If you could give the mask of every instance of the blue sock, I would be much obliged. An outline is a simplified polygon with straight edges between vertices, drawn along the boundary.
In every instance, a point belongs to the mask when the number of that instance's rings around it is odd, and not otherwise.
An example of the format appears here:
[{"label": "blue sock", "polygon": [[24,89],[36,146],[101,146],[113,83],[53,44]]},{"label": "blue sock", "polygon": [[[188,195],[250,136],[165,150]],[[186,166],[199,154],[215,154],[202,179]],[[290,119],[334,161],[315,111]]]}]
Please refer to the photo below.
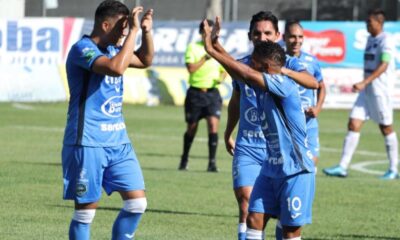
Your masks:
[{"label": "blue sock", "polygon": [[276,225],[275,232],[276,240],[283,240],[283,230],[279,220],[278,221]]},{"label": "blue sock", "polygon": [[86,223],[82,223],[74,220],[72,220],[70,224],[69,233],[69,239],[72,240],[89,240],[90,238],[90,224]]},{"label": "blue sock", "polygon": [[139,223],[142,215],[142,213],[133,213],[122,210],[121,210],[117,218],[114,223],[112,231],[112,240],[133,239],[134,235],[134,234]]},{"label": "blue sock", "polygon": [[246,232],[241,232],[239,233],[238,234],[238,240],[246,240]]}]

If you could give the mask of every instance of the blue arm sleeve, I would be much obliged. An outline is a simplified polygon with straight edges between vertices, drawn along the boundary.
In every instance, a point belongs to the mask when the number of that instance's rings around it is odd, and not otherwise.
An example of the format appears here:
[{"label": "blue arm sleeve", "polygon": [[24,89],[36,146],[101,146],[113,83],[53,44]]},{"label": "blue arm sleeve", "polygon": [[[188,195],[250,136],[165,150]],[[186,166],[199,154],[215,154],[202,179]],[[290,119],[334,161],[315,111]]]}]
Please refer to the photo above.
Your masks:
[{"label": "blue arm sleeve", "polygon": [[98,48],[95,44],[83,42],[79,42],[79,43],[73,46],[71,54],[73,54],[71,57],[73,58],[73,62],[74,62],[81,67],[87,70],[90,70],[95,60],[99,57],[104,55]]},{"label": "blue arm sleeve", "polygon": [[292,57],[288,55],[286,55],[287,59],[286,62],[285,67],[291,70],[298,72],[306,71],[306,68],[302,65],[300,63],[298,59],[294,57]]},{"label": "blue arm sleeve", "polygon": [[264,73],[263,72],[263,77],[266,85],[267,87],[267,91],[279,97],[284,98],[288,96],[295,90],[297,91],[295,83],[289,78],[285,76],[281,75],[272,75]]}]

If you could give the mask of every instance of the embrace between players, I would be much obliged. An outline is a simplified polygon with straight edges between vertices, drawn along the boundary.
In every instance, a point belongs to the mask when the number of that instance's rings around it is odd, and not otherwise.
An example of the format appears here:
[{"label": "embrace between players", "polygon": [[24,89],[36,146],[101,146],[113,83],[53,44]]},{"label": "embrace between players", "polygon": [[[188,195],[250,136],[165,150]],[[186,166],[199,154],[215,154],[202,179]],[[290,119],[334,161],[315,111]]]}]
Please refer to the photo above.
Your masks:
[{"label": "embrace between players", "polygon": [[[304,32],[299,22],[288,22],[285,28],[286,53],[277,42],[279,35],[277,18],[271,12],[259,12],[253,16],[250,24],[249,37],[255,47],[252,54],[237,61],[227,54],[219,42],[217,37],[222,24],[217,17],[214,27],[209,26],[208,21],[203,22],[201,32],[206,53],[220,63],[232,77],[234,91],[228,107],[228,122],[224,137],[227,149],[234,157],[232,168],[233,185],[239,208],[238,239],[264,239],[263,229],[271,216],[278,219],[276,234],[277,239],[300,239],[301,226],[311,223],[311,213],[315,184],[315,165],[319,152],[317,115],[321,109],[325,95],[325,91],[319,67],[314,57],[300,50]],[[122,75],[128,67],[143,68],[150,66],[154,55],[152,32],[153,10],[147,10],[140,22],[139,14],[143,11],[143,7],[135,7],[131,12],[123,3],[113,0],[105,0],[96,8],[94,28],[90,36],[85,36],[71,47],[66,63],[70,97],[62,154],[64,189],[64,199],[74,200],[75,208],[69,231],[69,239],[90,239],[90,229],[103,187],[109,195],[115,191],[119,192],[123,201],[123,207],[113,225],[112,239],[132,239],[147,205],[141,168],[127,134],[121,108],[119,112],[107,112],[109,103],[122,105],[123,83]],[[135,39],[140,28],[142,32],[142,45],[135,51]],[[232,132],[239,120],[239,128],[235,143],[231,137]],[[215,160],[211,158],[208,171],[217,171]],[[260,133],[252,136],[243,134],[245,129]],[[247,122],[246,113],[252,113],[252,122]]]}]

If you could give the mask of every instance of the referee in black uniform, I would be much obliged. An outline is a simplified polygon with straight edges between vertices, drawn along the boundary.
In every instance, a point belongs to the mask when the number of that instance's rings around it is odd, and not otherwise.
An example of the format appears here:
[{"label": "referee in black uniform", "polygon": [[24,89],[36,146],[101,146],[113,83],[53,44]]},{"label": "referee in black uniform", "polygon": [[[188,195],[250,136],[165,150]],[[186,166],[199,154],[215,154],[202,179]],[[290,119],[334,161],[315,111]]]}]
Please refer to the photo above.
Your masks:
[{"label": "referee in black uniform", "polygon": [[[203,41],[198,41],[188,45],[185,55],[185,60],[186,66],[190,74],[189,81],[190,86],[187,92],[185,102],[185,120],[187,124],[187,129],[184,135],[183,151],[179,168],[179,170],[188,170],[188,161],[189,151],[197,131],[199,120],[203,118],[207,120],[208,134],[209,162],[207,171],[212,172],[219,172],[216,163],[216,153],[218,142],[218,128],[222,104],[222,99],[218,90],[217,86],[226,75],[221,65],[216,61],[208,56],[205,51]],[[202,34],[203,22],[199,27],[199,33]],[[213,26],[213,21],[207,20],[210,26]]]}]

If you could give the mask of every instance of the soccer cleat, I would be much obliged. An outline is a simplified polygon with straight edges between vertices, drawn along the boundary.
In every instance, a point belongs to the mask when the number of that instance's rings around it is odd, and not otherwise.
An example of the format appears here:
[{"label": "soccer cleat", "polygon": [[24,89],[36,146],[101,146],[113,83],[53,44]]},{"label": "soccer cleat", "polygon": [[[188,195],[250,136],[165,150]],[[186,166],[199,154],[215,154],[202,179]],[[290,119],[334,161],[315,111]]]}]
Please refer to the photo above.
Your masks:
[{"label": "soccer cleat", "polygon": [[339,165],[332,167],[323,169],[323,171],[326,175],[330,176],[341,177],[347,177],[347,171],[343,168],[340,166]]},{"label": "soccer cleat", "polygon": [[179,165],[178,170],[183,171],[187,171],[188,169],[187,162],[188,164],[188,159],[186,158],[181,157],[181,160]]},{"label": "soccer cleat", "polygon": [[219,170],[215,164],[209,164],[207,171],[210,172],[219,172]]},{"label": "soccer cleat", "polygon": [[390,170],[388,170],[385,174],[380,177],[380,179],[385,180],[391,180],[398,179],[399,177],[398,173],[394,172]]}]

